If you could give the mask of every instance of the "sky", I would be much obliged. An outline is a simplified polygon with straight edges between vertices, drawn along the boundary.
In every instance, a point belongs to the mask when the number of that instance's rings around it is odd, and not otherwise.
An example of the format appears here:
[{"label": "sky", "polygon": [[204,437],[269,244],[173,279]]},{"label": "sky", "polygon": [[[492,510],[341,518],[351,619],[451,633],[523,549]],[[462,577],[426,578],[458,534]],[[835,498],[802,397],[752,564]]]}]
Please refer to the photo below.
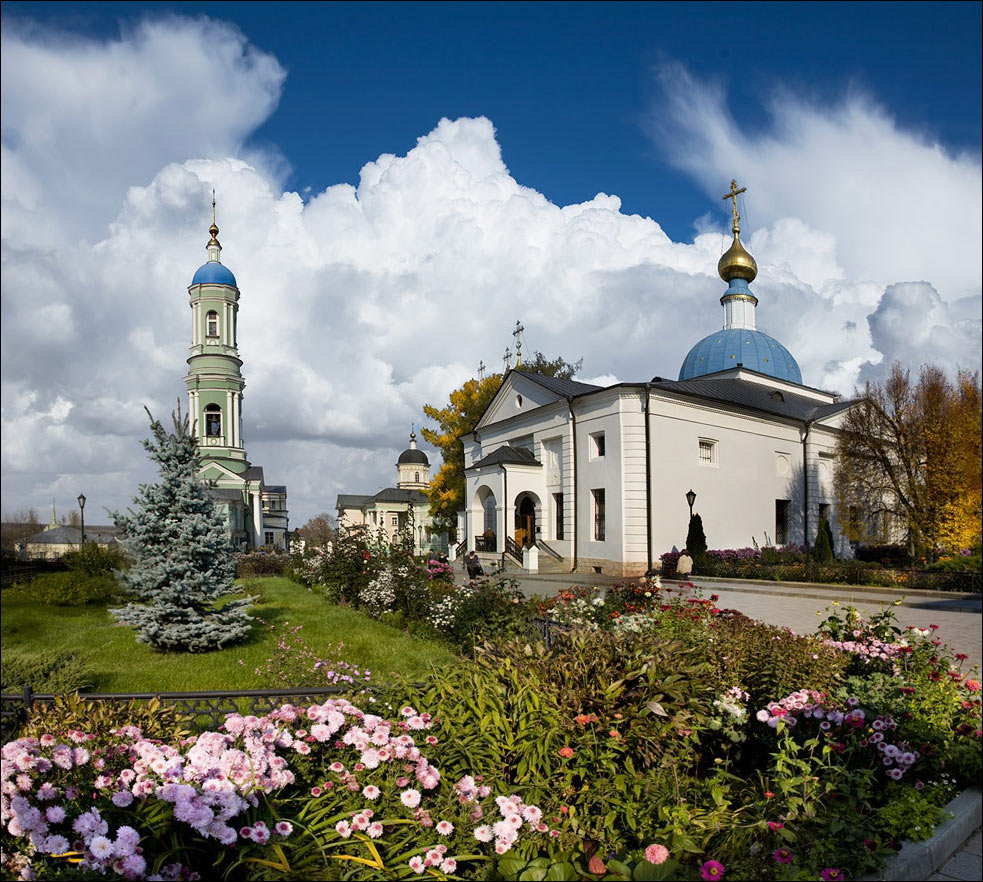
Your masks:
[{"label": "sky", "polygon": [[4,3],[0,25],[2,288],[2,510],[68,513],[80,491],[88,496],[87,521],[105,523],[154,474],[139,443],[149,433],[145,408],[163,418],[182,400],[190,331],[187,286],[205,256],[212,187],[216,188],[223,257],[240,286],[239,346],[247,385],[243,407],[246,450],[271,483],[287,483],[292,528],[333,507],[338,493],[370,493],[395,482],[395,459],[427,403],[440,404],[483,363],[498,368],[517,318],[525,326],[524,349],[584,362],[580,379],[603,383],[675,376],[689,347],[722,325],[716,261],[729,242],[726,191],[732,178],[748,188],[742,203],[744,240],[758,261],[758,328],[778,338],[798,359],[806,384],[848,394],[894,362],[979,371],[981,360],[981,24],[979,3],[578,3],[574,4]]}]

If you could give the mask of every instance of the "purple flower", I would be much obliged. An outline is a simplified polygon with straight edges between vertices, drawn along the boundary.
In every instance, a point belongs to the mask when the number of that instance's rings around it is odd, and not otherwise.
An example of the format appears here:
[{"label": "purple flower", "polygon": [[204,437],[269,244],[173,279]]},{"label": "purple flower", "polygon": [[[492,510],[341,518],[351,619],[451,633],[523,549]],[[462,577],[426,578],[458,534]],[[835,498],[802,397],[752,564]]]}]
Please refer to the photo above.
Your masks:
[{"label": "purple flower", "polygon": [[702,866],[700,872],[701,878],[709,882],[713,882],[723,878],[725,871],[724,866],[719,862],[715,860],[707,860]]}]

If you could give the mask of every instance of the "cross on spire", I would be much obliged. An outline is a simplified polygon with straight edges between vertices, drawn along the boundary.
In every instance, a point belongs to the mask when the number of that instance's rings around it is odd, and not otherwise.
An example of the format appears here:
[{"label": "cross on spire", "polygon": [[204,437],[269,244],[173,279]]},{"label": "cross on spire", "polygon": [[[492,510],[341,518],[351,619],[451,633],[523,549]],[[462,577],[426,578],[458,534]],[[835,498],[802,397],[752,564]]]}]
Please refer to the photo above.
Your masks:
[{"label": "cross on spire", "polygon": [[508,346],[505,351],[503,359],[504,363],[504,369],[506,373],[510,368],[510,359],[512,354]]},{"label": "cross on spire", "polygon": [[520,336],[525,330],[518,319],[515,325],[515,330],[511,333],[515,339],[517,363],[517,367],[521,367],[522,362],[521,359],[521,348],[522,342]]},{"label": "cross on spire", "polygon": [[739,222],[739,215],[737,205],[737,196],[745,192],[747,188],[745,186],[738,189],[736,181],[732,179],[730,192],[726,194],[722,197],[723,200],[732,199],[733,233],[740,233]]},{"label": "cross on spire", "polygon": [[484,371],[487,369],[483,361],[484,360],[480,360],[478,368],[479,380],[484,380]]}]

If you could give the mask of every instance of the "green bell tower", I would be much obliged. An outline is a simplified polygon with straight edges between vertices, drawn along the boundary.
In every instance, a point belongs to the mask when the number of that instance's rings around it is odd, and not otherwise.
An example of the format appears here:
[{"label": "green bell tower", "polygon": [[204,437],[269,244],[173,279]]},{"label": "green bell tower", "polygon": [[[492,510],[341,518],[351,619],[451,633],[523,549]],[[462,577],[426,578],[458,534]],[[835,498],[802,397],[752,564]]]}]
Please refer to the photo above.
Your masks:
[{"label": "green bell tower", "polygon": [[215,201],[213,192],[213,223],[209,229],[210,237],[206,245],[207,261],[195,272],[189,291],[192,314],[192,342],[187,361],[189,368],[186,378],[192,433],[198,440],[203,466],[213,463],[237,475],[243,475],[250,467],[242,441],[242,395],[245,384],[241,372],[242,363],[237,348],[237,320],[239,293],[234,274],[219,261],[222,247],[217,238],[219,230],[215,222]]}]

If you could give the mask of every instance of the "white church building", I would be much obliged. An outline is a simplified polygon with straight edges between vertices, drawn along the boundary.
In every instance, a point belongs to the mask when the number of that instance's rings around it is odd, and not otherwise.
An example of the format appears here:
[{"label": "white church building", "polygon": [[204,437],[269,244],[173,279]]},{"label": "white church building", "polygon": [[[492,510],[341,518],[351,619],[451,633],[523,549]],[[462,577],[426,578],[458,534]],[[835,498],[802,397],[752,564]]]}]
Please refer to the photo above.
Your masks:
[{"label": "white church building", "polygon": [[686,493],[695,492],[694,513],[700,513],[710,548],[813,543],[821,516],[829,519],[838,537],[832,505],[832,468],[840,420],[853,402],[803,384],[796,360],[781,343],[755,328],[755,310],[759,302],[748,286],[758,273],[755,261],[741,244],[736,185],[732,185],[734,242],[718,263],[718,271],[728,286],[722,297],[723,328],[694,344],[675,379],[659,378],[604,387],[512,369],[505,375],[501,388],[472,431],[463,437],[466,482],[464,510],[459,513],[460,548],[521,559],[523,547],[536,546],[540,562],[550,559],[556,569],[635,577],[651,569],[662,553],[685,544],[690,511]]}]

